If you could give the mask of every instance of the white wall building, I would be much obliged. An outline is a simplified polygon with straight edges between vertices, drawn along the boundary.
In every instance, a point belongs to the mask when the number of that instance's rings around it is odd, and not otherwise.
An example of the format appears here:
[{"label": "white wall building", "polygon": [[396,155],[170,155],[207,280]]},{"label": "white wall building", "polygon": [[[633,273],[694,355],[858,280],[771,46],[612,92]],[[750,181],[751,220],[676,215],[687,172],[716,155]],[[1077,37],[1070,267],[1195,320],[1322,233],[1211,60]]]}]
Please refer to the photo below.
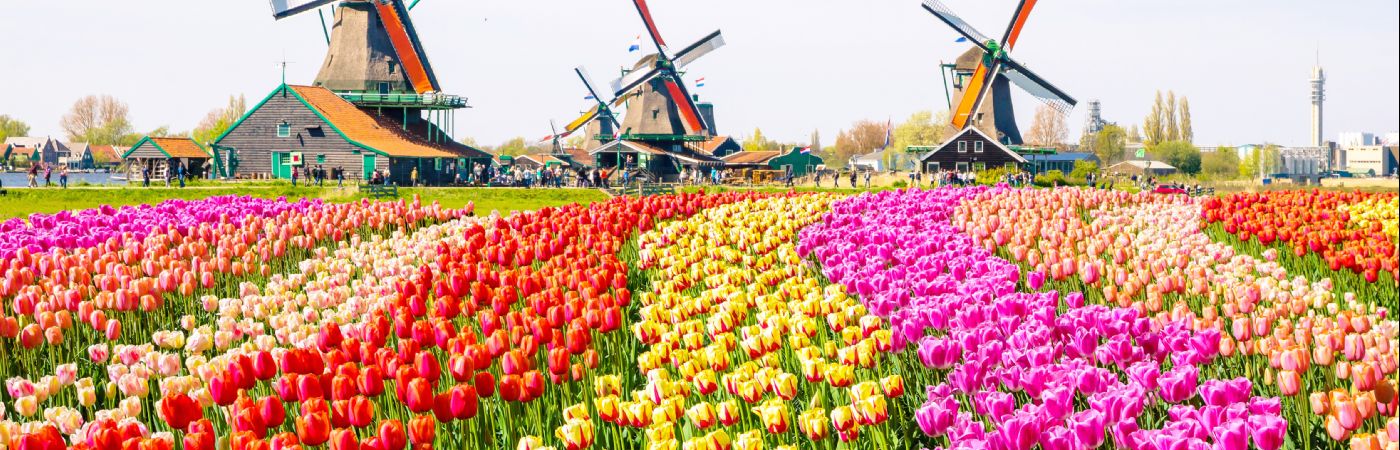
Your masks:
[{"label": "white wall building", "polygon": [[1357,175],[1391,176],[1395,171],[1396,162],[1393,154],[1385,146],[1377,145],[1347,147],[1347,171]]},{"label": "white wall building", "polygon": [[1349,149],[1355,147],[1379,145],[1374,134],[1369,132],[1344,132],[1339,134],[1337,144],[1344,149]]}]

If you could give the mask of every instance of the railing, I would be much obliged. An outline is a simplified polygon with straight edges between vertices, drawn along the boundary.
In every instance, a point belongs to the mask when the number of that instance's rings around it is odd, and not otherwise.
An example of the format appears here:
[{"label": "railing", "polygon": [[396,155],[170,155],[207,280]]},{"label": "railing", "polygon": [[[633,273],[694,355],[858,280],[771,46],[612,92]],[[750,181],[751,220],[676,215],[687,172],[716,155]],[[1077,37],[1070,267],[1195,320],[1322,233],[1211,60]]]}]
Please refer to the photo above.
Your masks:
[{"label": "railing", "polygon": [[623,186],[618,191],[620,195],[638,197],[643,197],[661,195],[668,195],[676,193],[675,189],[670,185],[658,183],[637,183]]},{"label": "railing", "polygon": [[342,92],[337,94],[351,103],[368,106],[416,106],[454,108],[461,108],[468,107],[467,98],[454,95],[429,93],[425,94],[390,93]]}]

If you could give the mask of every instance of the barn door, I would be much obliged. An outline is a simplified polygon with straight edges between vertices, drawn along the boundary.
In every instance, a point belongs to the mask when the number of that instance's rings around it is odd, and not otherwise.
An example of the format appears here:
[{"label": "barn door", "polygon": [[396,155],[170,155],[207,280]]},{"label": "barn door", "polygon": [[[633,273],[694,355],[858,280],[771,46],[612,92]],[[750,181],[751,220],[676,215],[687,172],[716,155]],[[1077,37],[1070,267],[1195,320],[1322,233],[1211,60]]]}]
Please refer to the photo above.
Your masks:
[{"label": "barn door", "polygon": [[372,179],[377,163],[377,155],[371,153],[371,154],[363,154],[363,179],[368,180]]}]

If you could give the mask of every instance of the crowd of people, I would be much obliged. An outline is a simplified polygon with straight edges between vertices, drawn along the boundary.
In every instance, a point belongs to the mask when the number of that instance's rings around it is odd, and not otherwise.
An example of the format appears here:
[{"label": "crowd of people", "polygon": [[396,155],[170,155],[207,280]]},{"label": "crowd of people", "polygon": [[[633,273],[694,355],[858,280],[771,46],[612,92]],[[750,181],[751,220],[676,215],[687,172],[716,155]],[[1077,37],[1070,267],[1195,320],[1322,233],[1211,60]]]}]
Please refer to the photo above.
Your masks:
[{"label": "crowd of people", "polygon": [[[42,177],[44,187],[53,187],[54,165],[50,164],[37,163],[30,166],[28,173],[28,187],[35,188],[39,187],[39,178]],[[65,189],[68,187],[69,171],[67,165],[59,165],[58,173],[59,183],[59,187]]]}]

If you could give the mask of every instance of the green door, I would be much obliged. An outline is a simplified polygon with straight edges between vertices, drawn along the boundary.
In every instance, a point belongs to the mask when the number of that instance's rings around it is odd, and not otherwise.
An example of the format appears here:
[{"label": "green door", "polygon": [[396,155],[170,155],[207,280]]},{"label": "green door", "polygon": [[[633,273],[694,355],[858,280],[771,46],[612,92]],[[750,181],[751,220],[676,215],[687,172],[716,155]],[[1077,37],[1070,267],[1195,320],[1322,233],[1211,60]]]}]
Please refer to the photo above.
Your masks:
[{"label": "green door", "polygon": [[272,152],[272,173],[274,178],[283,179],[290,179],[290,154],[285,152]]},{"label": "green door", "polygon": [[363,180],[371,180],[376,167],[377,155],[371,153],[363,155]]}]

